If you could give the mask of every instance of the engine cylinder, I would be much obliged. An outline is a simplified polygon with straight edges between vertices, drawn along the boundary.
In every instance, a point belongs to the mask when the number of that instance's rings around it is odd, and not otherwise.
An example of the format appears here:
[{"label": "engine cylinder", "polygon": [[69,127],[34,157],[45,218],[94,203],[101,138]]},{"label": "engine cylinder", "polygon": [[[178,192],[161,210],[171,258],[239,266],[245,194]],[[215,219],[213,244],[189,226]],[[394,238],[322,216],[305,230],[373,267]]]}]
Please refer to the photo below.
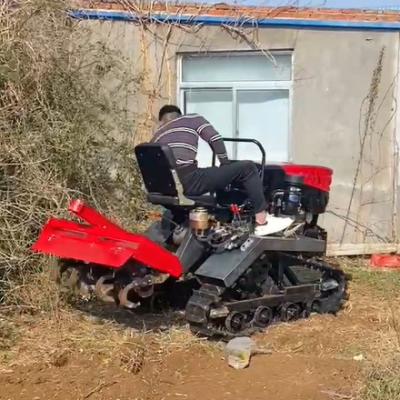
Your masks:
[{"label": "engine cylinder", "polygon": [[199,207],[191,211],[189,216],[190,222],[190,227],[195,230],[198,231],[203,231],[208,229],[209,227],[209,216],[208,212],[205,208]]},{"label": "engine cylinder", "polygon": [[285,199],[285,213],[289,215],[297,215],[301,206],[301,189],[294,186],[290,186],[286,194]]}]

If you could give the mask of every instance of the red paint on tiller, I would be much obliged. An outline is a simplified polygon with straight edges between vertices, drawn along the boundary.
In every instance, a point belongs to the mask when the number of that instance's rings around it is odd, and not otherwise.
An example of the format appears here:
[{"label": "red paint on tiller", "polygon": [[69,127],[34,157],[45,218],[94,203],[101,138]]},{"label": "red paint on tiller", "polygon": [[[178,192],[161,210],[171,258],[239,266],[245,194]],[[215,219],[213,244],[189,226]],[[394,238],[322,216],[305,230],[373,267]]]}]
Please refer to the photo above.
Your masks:
[{"label": "red paint on tiller", "polygon": [[74,200],[70,203],[69,210],[87,224],[60,219],[51,218],[44,227],[37,241],[33,246],[34,251],[63,259],[67,259],[102,265],[110,268],[117,269],[121,268],[131,259],[163,273],[167,273],[178,279],[182,275],[183,270],[178,257],[166,250],[143,235],[129,233],[118,226],[90,207],[79,200]]}]

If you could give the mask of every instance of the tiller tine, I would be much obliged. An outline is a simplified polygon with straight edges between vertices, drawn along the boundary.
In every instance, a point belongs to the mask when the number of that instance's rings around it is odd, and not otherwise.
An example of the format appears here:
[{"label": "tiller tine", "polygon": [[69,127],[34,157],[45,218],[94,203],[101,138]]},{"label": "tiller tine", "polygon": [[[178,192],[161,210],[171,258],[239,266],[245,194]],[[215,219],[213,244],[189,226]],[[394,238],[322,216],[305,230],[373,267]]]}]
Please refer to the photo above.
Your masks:
[{"label": "tiller tine", "polygon": [[84,298],[89,298],[91,294],[93,291],[91,287],[86,283],[82,281],[79,281],[78,285],[79,289],[79,294]]},{"label": "tiller tine", "polygon": [[130,291],[134,289],[137,284],[134,282],[132,282],[119,291],[118,295],[119,301],[120,306],[123,307],[130,309],[134,309],[140,306],[140,302],[135,302],[135,303],[129,300],[128,299],[128,295]]},{"label": "tiller tine", "polygon": [[79,281],[79,273],[76,269],[72,269],[68,278],[67,279],[66,283],[68,287],[72,288],[70,289],[76,288],[78,287]]},{"label": "tiller tine", "polygon": [[114,303],[115,299],[113,295],[114,288],[114,284],[112,283],[104,283],[107,281],[113,280],[115,276],[111,275],[104,275],[97,280],[95,287],[95,292],[96,294],[102,301],[110,303]]}]

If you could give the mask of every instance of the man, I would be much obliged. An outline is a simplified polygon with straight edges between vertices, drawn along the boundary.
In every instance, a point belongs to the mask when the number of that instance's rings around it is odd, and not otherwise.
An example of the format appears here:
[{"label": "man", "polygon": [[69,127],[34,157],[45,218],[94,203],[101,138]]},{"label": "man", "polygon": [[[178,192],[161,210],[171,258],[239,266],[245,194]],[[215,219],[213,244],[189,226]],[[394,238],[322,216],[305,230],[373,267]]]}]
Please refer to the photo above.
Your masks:
[{"label": "man", "polygon": [[[176,168],[181,179],[185,194],[195,196],[224,189],[231,183],[239,183],[243,185],[254,207],[256,223],[256,233],[263,235],[263,229],[267,224],[266,202],[263,191],[263,186],[255,163],[251,161],[237,161],[233,163],[229,162],[225,146],[222,138],[210,123],[200,115],[192,114],[183,116],[179,108],[173,105],[166,105],[160,109],[159,114],[160,128],[155,132],[152,142],[167,145],[171,148],[176,160]],[[196,159],[199,138],[207,142],[220,161],[221,167],[198,168]]]}]

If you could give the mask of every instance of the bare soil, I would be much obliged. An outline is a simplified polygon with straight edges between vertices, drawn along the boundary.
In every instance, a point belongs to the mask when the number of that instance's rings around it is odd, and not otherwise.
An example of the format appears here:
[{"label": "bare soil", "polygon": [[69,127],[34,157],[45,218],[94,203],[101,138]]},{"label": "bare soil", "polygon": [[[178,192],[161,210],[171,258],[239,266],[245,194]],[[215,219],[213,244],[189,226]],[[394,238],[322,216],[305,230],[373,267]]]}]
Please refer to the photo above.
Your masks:
[{"label": "bare soil", "polygon": [[[26,316],[14,323],[18,332],[14,345],[0,353],[0,399],[9,400],[77,399],[110,400],[212,399],[285,400],[342,400],[361,399],[360,393],[363,383],[363,369],[369,363],[398,351],[398,334],[395,328],[394,300],[390,290],[398,288],[389,277],[388,286],[380,286],[380,280],[386,281],[388,276],[383,274],[371,277],[362,271],[351,285],[351,299],[346,308],[337,316],[314,316],[307,320],[273,326],[255,337],[256,341],[272,350],[272,355],[255,355],[247,369],[238,371],[229,368],[223,357],[222,344],[201,340],[192,336],[179,317],[163,316],[134,316],[110,310],[109,319],[103,308],[101,315],[92,316],[87,311],[69,310],[52,317]],[[112,315],[116,321],[108,322]]]},{"label": "bare soil", "polygon": [[63,367],[40,365],[20,367],[0,375],[1,399],[39,400],[40,399],[118,399],[122,400],[135,399],[202,399],[219,400],[237,398],[249,399],[310,400],[329,400],[334,393],[348,393],[352,390],[353,380],[357,378],[358,367],[354,361],[323,359],[316,357],[300,355],[295,356],[278,354],[254,357],[251,365],[247,370],[238,371],[228,368],[225,362],[218,357],[211,358],[206,354],[189,354],[185,352],[178,352],[169,356],[163,361],[162,366],[149,364],[138,376],[123,370],[115,362],[105,366],[100,358],[88,359],[84,357],[74,357]]}]

